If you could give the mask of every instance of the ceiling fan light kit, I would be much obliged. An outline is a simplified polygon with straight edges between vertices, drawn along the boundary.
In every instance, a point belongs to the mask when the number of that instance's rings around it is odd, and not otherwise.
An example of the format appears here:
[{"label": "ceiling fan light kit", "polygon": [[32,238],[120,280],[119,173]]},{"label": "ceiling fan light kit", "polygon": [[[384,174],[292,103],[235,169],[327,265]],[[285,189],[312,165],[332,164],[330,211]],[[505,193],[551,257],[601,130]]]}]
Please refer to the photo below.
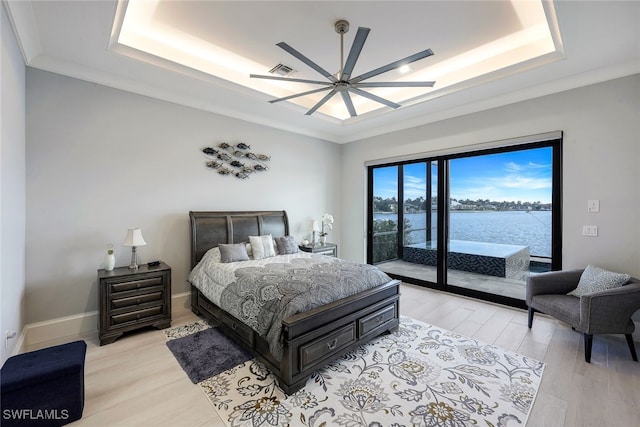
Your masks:
[{"label": "ceiling fan light kit", "polygon": [[367,27],[359,27],[345,63],[344,58],[344,45],[343,38],[349,29],[349,22],[345,20],[339,20],[334,23],[335,30],[340,36],[340,71],[334,75],[283,41],[276,45],[325,77],[328,81],[291,78],[283,76],[250,74],[251,78],[278,80],[319,85],[323,87],[268,101],[274,103],[325,91],[329,91],[324,97],[304,114],[311,115],[321,107],[336,94],[340,94],[351,117],[356,117],[357,113],[351,99],[351,94],[355,94],[395,109],[401,105],[361,89],[367,88],[386,87],[434,87],[435,81],[401,82],[363,82],[366,80],[387,72],[433,55],[432,49],[427,49],[355,77],[350,77],[370,31]]}]

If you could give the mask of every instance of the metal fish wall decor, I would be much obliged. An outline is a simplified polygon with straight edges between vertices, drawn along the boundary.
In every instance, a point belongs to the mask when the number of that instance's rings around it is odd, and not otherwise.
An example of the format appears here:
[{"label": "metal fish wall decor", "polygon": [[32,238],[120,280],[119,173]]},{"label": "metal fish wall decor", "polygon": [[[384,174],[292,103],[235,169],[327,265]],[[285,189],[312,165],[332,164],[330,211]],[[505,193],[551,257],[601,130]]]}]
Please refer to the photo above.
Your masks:
[{"label": "metal fish wall decor", "polygon": [[[235,176],[240,179],[247,179],[255,172],[264,172],[269,169],[264,163],[271,160],[271,156],[250,152],[251,146],[242,142],[235,144],[231,144],[226,142],[222,142],[213,147],[206,147],[200,150],[208,157],[205,163],[206,167],[216,170],[221,175]],[[239,160],[251,160],[253,163],[246,164],[245,162]]]}]

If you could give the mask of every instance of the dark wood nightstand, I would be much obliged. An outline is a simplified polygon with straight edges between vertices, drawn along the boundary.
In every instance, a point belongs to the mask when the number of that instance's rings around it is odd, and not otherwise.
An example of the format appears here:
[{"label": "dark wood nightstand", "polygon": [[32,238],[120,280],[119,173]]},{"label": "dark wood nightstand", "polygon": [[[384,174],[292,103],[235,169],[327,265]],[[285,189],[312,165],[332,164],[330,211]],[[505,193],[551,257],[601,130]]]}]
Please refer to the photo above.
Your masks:
[{"label": "dark wood nightstand", "polygon": [[337,257],[337,244],[331,243],[326,243],[323,245],[319,244],[315,246],[307,246],[299,245],[299,249],[303,251],[308,252],[324,255],[330,256]]},{"label": "dark wood nightstand", "polygon": [[159,329],[171,326],[171,267],[161,262],[159,266],[151,267],[142,264],[137,270],[132,270],[127,267],[120,267],[110,271],[98,269],[99,317],[99,333],[100,345],[112,343],[124,333],[136,329],[149,326],[153,326]]}]

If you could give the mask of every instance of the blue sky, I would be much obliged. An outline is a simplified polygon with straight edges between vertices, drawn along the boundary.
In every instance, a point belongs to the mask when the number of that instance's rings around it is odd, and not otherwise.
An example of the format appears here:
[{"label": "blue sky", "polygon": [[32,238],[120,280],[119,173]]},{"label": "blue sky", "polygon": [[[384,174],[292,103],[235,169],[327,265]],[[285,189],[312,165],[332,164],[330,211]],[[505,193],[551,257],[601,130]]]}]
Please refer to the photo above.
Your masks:
[{"label": "blue sky", "polygon": [[[471,157],[450,160],[451,197],[457,199],[488,199],[494,201],[551,202],[552,172],[552,149],[548,147],[528,150]],[[376,168],[374,175],[374,195],[386,198],[397,197],[397,171],[395,167]],[[425,197],[425,164],[405,165],[405,198]],[[434,166],[433,193],[436,193],[436,170]]]}]

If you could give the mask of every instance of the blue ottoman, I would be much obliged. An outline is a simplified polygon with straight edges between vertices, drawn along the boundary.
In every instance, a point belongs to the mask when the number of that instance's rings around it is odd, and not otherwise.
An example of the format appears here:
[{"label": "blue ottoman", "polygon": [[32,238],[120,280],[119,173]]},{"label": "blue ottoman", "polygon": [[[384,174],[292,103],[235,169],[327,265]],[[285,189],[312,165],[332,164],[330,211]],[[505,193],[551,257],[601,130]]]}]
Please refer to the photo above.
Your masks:
[{"label": "blue ottoman", "polygon": [[84,403],[84,366],[87,345],[83,340],[17,355],[7,359],[0,372],[0,423],[3,427],[10,426],[61,426],[82,418]]}]

